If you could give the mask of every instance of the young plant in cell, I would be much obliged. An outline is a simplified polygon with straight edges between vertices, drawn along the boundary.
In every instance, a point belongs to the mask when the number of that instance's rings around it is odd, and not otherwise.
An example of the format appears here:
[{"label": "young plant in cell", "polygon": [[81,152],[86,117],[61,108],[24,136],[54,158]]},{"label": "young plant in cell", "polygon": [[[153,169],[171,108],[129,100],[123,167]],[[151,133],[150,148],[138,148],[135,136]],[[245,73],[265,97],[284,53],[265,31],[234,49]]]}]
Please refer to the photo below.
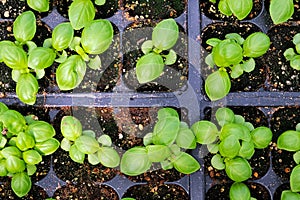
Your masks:
[{"label": "young plant in cell", "polygon": [[207,145],[208,151],[214,155],[211,160],[211,163],[214,168],[220,170],[224,170],[230,179],[236,182],[243,182],[252,176],[252,170],[248,161],[253,156],[255,149],[262,149],[268,146],[272,138],[272,133],[270,129],[266,127],[260,127],[254,128],[251,123],[245,121],[244,117],[234,114],[232,110],[228,108],[219,108],[216,113],[216,117],[218,124],[221,128],[219,130],[216,124],[206,120],[199,121],[193,124],[191,128],[195,135],[197,142],[203,145]]},{"label": "young plant in cell", "polygon": [[64,150],[69,152],[69,155],[72,160],[78,163],[83,163],[87,154],[88,162],[93,165],[96,165],[100,163],[104,166],[113,168],[118,166],[120,161],[120,157],[116,150],[112,147],[112,143],[111,138],[107,135],[102,135],[96,139],[96,135],[94,131],[90,130],[82,130],[82,126],[79,120],[72,116],[64,116],[61,122],[61,132],[64,137],[61,143],[61,148]]},{"label": "young plant in cell", "polygon": [[[242,20],[248,16],[252,9],[253,5],[253,0],[238,0],[240,1],[232,0],[220,0],[218,3],[218,10],[223,14],[227,16],[231,16],[232,15],[236,16],[239,20]],[[211,2],[216,4],[217,2],[217,0],[208,0]]]},{"label": "young plant in cell", "polygon": [[[290,66],[293,68],[297,70],[300,70],[300,33],[297,33],[293,38],[293,44],[296,46],[293,48],[289,48],[285,50],[284,55],[287,60],[290,61]],[[296,53],[295,51],[296,49]]]},{"label": "young plant in cell", "polygon": [[296,164],[297,164],[293,169],[290,176],[290,190],[286,190],[282,192],[281,196],[281,200],[283,200],[300,199],[300,179],[299,181],[300,173],[300,123],[296,125],[296,130],[290,130],[286,131],[279,136],[277,142],[277,146],[278,148],[286,151],[295,152],[293,156],[293,158]]},{"label": "young plant in cell", "polygon": [[13,30],[14,38],[17,40],[14,42],[8,40],[4,40],[0,42],[0,62],[4,62],[8,67],[12,69],[12,79],[17,82],[16,89],[16,93],[20,100],[25,103],[31,105],[35,103],[36,99],[36,95],[39,87],[37,79],[41,78],[46,74],[44,69],[52,65],[55,59],[56,55],[52,49],[44,47],[38,47],[32,40],[36,32],[36,20],[35,16],[32,11],[28,11],[23,13],[17,17],[13,24]]},{"label": "young plant in cell", "polygon": [[205,58],[205,62],[211,67],[217,66],[218,70],[207,76],[205,83],[205,89],[207,96],[213,101],[221,99],[225,97],[229,93],[231,86],[231,82],[227,70],[228,67],[230,70],[230,76],[233,78],[237,78],[245,72],[252,72],[255,68],[255,62],[254,58],[260,57],[268,50],[270,45],[270,41],[269,37],[265,34],[261,32],[255,32],[250,35],[245,39],[236,33],[230,33],[226,35],[224,41],[217,38],[212,38],[208,39],[206,43],[212,46],[212,52]]},{"label": "young plant in cell", "polygon": [[177,58],[177,55],[175,51],[171,49],[176,43],[178,39],[179,35],[179,28],[174,19],[167,19],[158,23],[154,28],[152,34],[152,40],[147,40],[142,44],[141,48],[144,54],[137,62],[136,67],[136,72],[137,80],[141,83],[145,83],[150,82],[154,80],[160,76],[164,69],[164,65],[171,65],[175,63]]},{"label": "young plant in cell", "polygon": [[161,167],[165,170],[174,168],[178,171],[185,174],[190,174],[200,169],[199,163],[190,155],[184,151],[187,149],[192,149],[196,148],[196,141],[193,133],[185,122],[180,122],[178,114],[174,109],[168,108],[163,108],[158,111],[158,120],[154,127],[153,132],[146,135],[143,139],[144,147],[133,147],[125,152],[121,160],[120,166],[121,172],[127,175],[134,176],[141,174],[149,170],[153,163],[160,163]]},{"label": "young plant in cell", "polygon": [[36,172],[37,166],[42,160],[42,156],[51,155],[57,150],[60,144],[59,141],[54,138],[55,134],[54,128],[48,122],[36,120],[36,116],[23,116],[18,112],[14,110],[8,109],[6,105],[0,102],[0,125],[1,129],[0,140],[0,176],[6,176],[11,177],[11,188],[18,197],[23,197],[30,191],[32,183],[30,177],[32,175]]},{"label": "young plant in cell", "polygon": [[285,22],[292,17],[292,16],[294,12],[294,5],[293,0],[271,0],[270,3],[269,12],[272,20],[274,24],[279,24]]},{"label": "young plant in cell", "polygon": [[246,184],[239,182],[235,182],[231,185],[229,193],[230,200],[256,200],[256,198],[251,197],[251,194],[249,189]]}]

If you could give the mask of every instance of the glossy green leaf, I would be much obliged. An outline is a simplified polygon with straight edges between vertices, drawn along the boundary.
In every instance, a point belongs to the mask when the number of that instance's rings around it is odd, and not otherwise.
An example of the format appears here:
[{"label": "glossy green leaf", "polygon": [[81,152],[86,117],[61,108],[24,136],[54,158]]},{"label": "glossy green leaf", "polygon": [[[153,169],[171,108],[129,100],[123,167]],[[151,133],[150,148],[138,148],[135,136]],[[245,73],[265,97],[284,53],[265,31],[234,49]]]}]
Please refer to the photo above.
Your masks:
[{"label": "glossy green leaf", "polygon": [[26,195],[30,190],[32,185],[31,180],[27,173],[23,172],[22,173],[18,173],[13,175],[11,182],[11,187],[14,192],[18,197],[22,197]]},{"label": "glossy green leaf", "polygon": [[151,52],[153,48],[153,44],[152,40],[148,40],[144,42],[143,43],[141,47],[142,52],[145,54],[147,54]]},{"label": "glossy green leaf", "polygon": [[254,130],[254,128],[253,124],[249,122],[246,122],[242,125],[245,126],[247,129],[248,127],[249,132],[250,131]]},{"label": "glossy green leaf", "polygon": [[36,79],[40,79],[44,77],[45,75],[45,70],[43,69],[37,69],[35,70],[36,76],[35,75]]},{"label": "glossy green leaf", "polygon": [[88,25],[94,19],[95,15],[95,9],[93,4],[92,1],[88,0],[74,0],[71,4],[68,10],[68,14],[70,22],[73,28],[73,29],[78,30]]},{"label": "glossy green leaf", "polygon": [[165,62],[163,62],[167,65],[173,65],[176,61],[177,59],[177,55],[175,51],[171,49],[167,55],[165,55]]},{"label": "glossy green leaf", "polygon": [[16,40],[22,43],[24,43],[33,39],[34,36],[36,31],[36,19],[34,13],[31,11],[28,11],[24,12],[15,19],[13,26],[13,33]]},{"label": "glossy green leaf", "polygon": [[98,156],[98,152],[97,152],[93,154],[88,154],[88,162],[93,165],[96,165],[100,163],[100,160]]},{"label": "glossy green leaf", "polygon": [[297,151],[297,152],[293,154],[293,160],[297,163],[295,164],[300,164],[300,151]]},{"label": "glossy green leaf", "polygon": [[225,169],[225,165],[224,160],[221,156],[220,154],[217,154],[213,156],[211,160],[211,162],[212,166],[216,169],[221,170]]},{"label": "glossy green leaf", "polygon": [[83,152],[79,151],[77,147],[75,146],[77,145],[72,145],[69,152],[70,158],[74,161],[78,163],[82,163],[81,164],[83,163],[85,158],[85,154]]},{"label": "glossy green leaf", "polygon": [[85,154],[92,154],[99,150],[100,147],[99,144],[95,138],[84,135],[82,135],[75,140],[75,144],[78,150]]},{"label": "glossy green leaf", "polygon": [[229,33],[225,35],[226,40],[227,39],[231,39],[238,43],[238,44],[242,45],[244,43],[244,39],[240,34],[236,33]]},{"label": "glossy green leaf", "polygon": [[221,108],[220,108],[217,110],[215,115],[219,125],[222,126],[226,125],[225,124],[234,122],[235,118],[234,112],[230,109],[225,107]]},{"label": "glossy green leaf", "polygon": [[57,55],[60,56],[56,59],[54,60],[59,63],[63,63],[67,60],[68,56],[66,51],[64,49],[61,54]]},{"label": "glossy green leaf", "polygon": [[231,11],[229,6],[227,2],[227,0],[220,0],[218,4],[218,10],[223,14],[228,16],[232,15],[232,11]]},{"label": "glossy green leaf", "polygon": [[155,53],[150,53],[143,56],[137,61],[136,68],[136,75],[138,80],[141,84],[149,82],[154,80],[160,76],[163,71],[164,67],[164,65],[163,58],[159,55]]},{"label": "glossy green leaf", "polygon": [[68,22],[64,22],[66,23],[61,23],[55,27],[52,33],[52,45],[57,51],[61,51],[69,47],[70,46],[74,36],[74,31],[70,23]]},{"label": "glossy green leaf", "polygon": [[30,176],[31,176],[36,173],[37,169],[36,165],[31,165],[27,164],[26,166],[27,170],[27,174]]},{"label": "glossy green leaf", "polygon": [[295,55],[291,61],[290,60],[290,65],[293,69],[300,70],[300,55],[296,55],[296,57]]},{"label": "glossy green leaf", "polygon": [[[94,137],[95,138],[96,137],[96,133],[92,130],[84,130],[82,133],[82,135],[91,136],[89,137]],[[98,140],[98,142],[99,142],[99,141]]]},{"label": "glossy green leaf", "polygon": [[146,134],[143,138],[143,142],[144,146],[147,146],[153,143],[152,136],[153,138],[153,133],[150,133]]},{"label": "glossy green leaf", "polygon": [[79,120],[76,118],[72,116],[64,116],[62,119],[60,128],[63,136],[69,140],[71,141],[75,141],[76,139],[82,135],[82,126]]},{"label": "glossy green leaf", "polygon": [[229,92],[231,87],[231,84],[230,79],[226,71],[220,70],[214,72],[208,76],[205,82],[205,89],[206,93],[211,100],[214,101],[224,98]]},{"label": "glossy green leaf", "polygon": [[6,161],[7,160],[3,159],[1,160],[0,161],[0,177],[2,177],[7,176],[8,172],[6,168]]},{"label": "glossy green leaf", "polygon": [[160,50],[167,50],[172,48],[176,43],[178,39],[179,35],[179,29],[177,24],[175,20],[173,19],[165,19],[157,24],[154,28],[152,33],[152,37],[153,45]]},{"label": "glossy green leaf", "polygon": [[60,64],[56,72],[56,81],[58,85],[58,87],[62,90],[69,90],[73,89],[79,85],[83,79],[86,72],[86,64],[79,55],[72,55],[64,62]]},{"label": "glossy green leaf", "polygon": [[242,141],[241,147],[239,151],[238,156],[243,157],[241,158],[249,159],[253,156],[255,151],[253,142]]},{"label": "glossy green leaf", "polygon": [[284,190],[281,194],[281,200],[299,200],[300,198],[300,194],[295,192],[293,192],[289,190]]},{"label": "glossy green leaf", "polygon": [[42,12],[47,12],[49,9],[49,0],[27,0],[27,5],[31,8],[37,11]]},{"label": "glossy green leaf", "polygon": [[207,44],[214,47],[218,45],[216,44],[218,44],[223,40],[221,40],[217,38],[210,38],[206,41],[206,45]]},{"label": "glossy green leaf", "polygon": [[36,48],[37,48],[37,46],[35,42],[31,41],[26,41],[26,43],[25,43],[28,48],[27,52],[29,53]]},{"label": "glossy green leaf", "polygon": [[25,162],[21,159],[15,156],[11,156],[7,158],[6,159],[6,165],[5,165],[8,172],[10,173],[14,173],[23,172],[25,169]]},{"label": "glossy green leaf", "polygon": [[145,172],[150,169],[151,165],[151,163],[148,157],[146,149],[142,147],[133,147],[125,152],[121,160],[120,167],[121,172],[127,175],[132,176],[136,176],[141,174]]},{"label": "glossy green leaf", "polygon": [[33,69],[44,69],[51,66],[53,63],[55,59],[56,55],[54,51],[52,49],[43,47],[37,47],[30,52],[28,56],[28,67],[32,68]]},{"label": "glossy green leaf", "polygon": [[23,102],[29,105],[33,105],[35,103],[36,99],[36,95],[38,92],[39,87],[37,79],[30,73],[25,73],[27,74],[22,74],[19,78],[16,87],[16,93],[19,99]]},{"label": "glossy green leaf", "polygon": [[4,49],[5,51],[6,46],[15,46],[15,44],[11,41],[7,40],[4,40],[0,41],[0,62],[4,62],[3,59],[2,53]]},{"label": "glossy green leaf", "polygon": [[214,154],[218,153],[219,150],[218,145],[219,144],[213,143],[209,144],[207,144],[207,148],[210,153]]},{"label": "glossy green leaf", "polygon": [[28,164],[33,165],[40,163],[42,160],[42,156],[37,152],[39,151],[33,150],[30,150],[23,152],[23,157],[24,161]]},{"label": "glossy green leaf", "polygon": [[178,146],[185,149],[192,149],[196,148],[196,138],[194,134],[191,129],[187,128],[189,127],[184,127],[181,125],[175,141]]},{"label": "glossy green leaf", "polygon": [[242,67],[241,64],[235,64],[237,65],[233,65],[231,68],[231,71],[230,76],[235,79],[241,76],[243,73],[244,72]]},{"label": "glossy green leaf", "polygon": [[29,134],[28,133],[20,132],[17,136],[16,144],[18,148],[22,151],[25,151],[29,149],[34,147],[35,145],[35,141],[33,137]]},{"label": "glossy green leaf", "polygon": [[243,61],[243,63],[241,65],[242,69],[246,72],[250,72],[254,70],[255,68],[255,60],[252,58],[248,59],[247,61]]},{"label": "glossy green leaf", "polygon": [[230,135],[223,139],[219,145],[219,150],[220,154],[224,157],[233,158],[238,155],[239,152],[241,147],[239,141],[235,135]]},{"label": "glossy green leaf", "polygon": [[110,136],[106,134],[104,134],[100,136],[97,141],[101,144],[101,145],[109,147],[112,145],[112,141]]},{"label": "glossy green leaf", "polygon": [[176,110],[172,108],[162,108],[161,110],[160,108],[157,114],[158,121],[159,120],[163,120],[164,118],[173,116],[174,117],[179,118],[179,116]]},{"label": "glossy green leaf", "polygon": [[271,0],[269,10],[271,18],[274,24],[277,24],[285,22],[293,15],[294,11],[294,5],[293,0]]},{"label": "glossy green leaf", "polygon": [[35,148],[35,149],[43,155],[50,155],[52,154],[59,148],[60,144],[58,140],[54,138],[50,138],[52,139],[49,139],[43,142],[40,142],[36,143]]},{"label": "glossy green leaf", "polygon": [[234,180],[232,181],[240,182],[244,181],[251,177],[252,172],[251,167],[247,160],[244,159],[240,157],[235,157],[237,158],[230,159],[225,162],[225,169],[226,173],[230,179]]},{"label": "glossy green leaf", "polygon": [[169,147],[164,145],[150,145],[146,146],[147,153],[150,161],[151,162],[161,162],[165,160],[172,155],[171,154]]},{"label": "glossy green leaf", "polygon": [[6,111],[8,110],[8,108],[4,103],[0,102],[0,115]]},{"label": "glossy green leaf", "polygon": [[22,154],[20,150],[17,147],[13,146],[8,146],[1,150],[1,155],[5,158],[7,159],[8,158],[13,156],[21,158]]},{"label": "glossy green leaf", "polygon": [[252,140],[254,144],[255,148],[262,149],[267,147],[270,143],[272,139],[273,133],[272,135],[272,131],[269,128],[265,127],[259,127],[257,128],[256,128],[251,132]]},{"label": "glossy green leaf", "polygon": [[75,51],[76,47],[76,46],[80,46],[80,44],[81,38],[76,36],[74,36],[72,41],[69,47],[71,50]]},{"label": "glossy green leaf", "polygon": [[250,200],[251,198],[251,196],[249,188],[244,183],[236,182],[235,183],[234,182],[230,188],[229,195],[230,196],[230,200]]},{"label": "glossy green leaf", "polygon": [[294,57],[295,56],[297,55],[294,50],[293,48],[289,48],[285,50],[284,55],[287,60],[292,60]]},{"label": "glossy green leaf", "polygon": [[243,45],[244,55],[245,56],[254,58],[259,57],[266,53],[270,46],[270,38],[264,33],[260,32],[256,32],[254,33],[253,33],[247,37]]},{"label": "glossy green leaf", "polygon": [[191,129],[195,135],[196,137],[197,142],[201,144],[209,144],[214,142],[217,138],[218,134],[218,130],[216,126],[216,125],[209,121],[203,120],[201,121],[196,122],[192,125]]},{"label": "glossy green leaf", "polygon": [[184,174],[190,174],[195,172],[200,169],[200,165],[196,159],[190,155],[184,152],[183,151],[180,155],[175,158],[175,161],[173,161],[174,168],[178,171]]},{"label": "glossy green leaf", "polygon": [[170,149],[173,155],[174,154],[175,156],[179,156],[181,153],[181,148],[176,144],[172,144],[170,147]]},{"label": "glossy green leaf", "polygon": [[250,12],[251,12],[253,5],[253,0],[238,0],[240,1],[232,0],[226,0],[229,7],[233,14],[240,20],[242,20],[247,17]]},{"label": "glossy green leaf", "polygon": [[290,181],[291,191],[294,192],[300,192],[300,165],[296,165],[298,166],[294,167],[291,173],[290,177]]},{"label": "glossy green leaf", "polygon": [[168,170],[173,168],[174,167],[173,163],[168,160],[165,160],[161,162],[160,163],[163,170]]},{"label": "glossy green leaf", "polygon": [[69,151],[72,144],[71,141],[66,138],[63,138],[60,145],[63,150],[68,151]]},{"label": "glossy green leaf", "polygon": [[0,149],[4,148],[7,143],[7,139],[4,137],[0,137]]},{"label": "glossy green leaf", "polygon": [[242,125],[233,123],[230,123],[226,124],[222,127],[220,135],[220,140],[224,140],[227,137],[231,135],[234,135],[238,140],[242,140],[250,142],[251,138],[250,132],[248,128],[247,128]]},{"label": "glossy green leaf", "polygon": [[100,70],[102,66],[101,58],[97,55],[98,56],[93,57],[95,58],[90,58],[88,65],[88,67],[90,67],[92,69],[96,70]]},{"label": "glossy green leaf", "polygon": [[34,137],[36,142],[42,142],[47,140],[51,138],[55,135],[55,129],[48,123],[44,121],[36,121],[34,122],[28,126],[28,133],[32,134]]},{"label": "glossy green leaf", "polygon": [[112,42],[114,31],[113,33],[113,28],[109,20],[98,19],[100,20],[95,20],[83,29],[81,38],[81,42],[82,46],[86,53],[93,54],[100,54],[107,50],[111,44]]},{"label": "glossy green leaf", "polygon": [[153,138],[152,136],[153,142],[154,144],[161,145],[169,145],[173,143],[176,139],[178,132],[180,128],[180,122],[178,118],[176,117],[171,116],[160,120],[155,124],[153,132]]},{"label": "glossy green leaf", "polygon": [[14,134],[18,134],[18,133],[23,131],[25,127],[26,123],[26,122],[23,116],[18,112],[14,110],[8,110],[4,112],[0,115],[0,122],[4,123],[3,124],[3,127],[8,129],[8,131]]},{"label": "glossy green leaf", "polygon": [[100,163],[104,166],[108,167],[113,168],[118,166],[120,162],[120,157],[116,150],[112,148],[108,147],[101,147],[101,148],[98,152],[98,157],[100,161]]},{"label": "glossy green leaf", "polygon": [[6,44],[2,50],[1,48],[1,56],[5,64],[12,69],[20,70],[21,69],[26,69],[27,67],[27,57],[26,53],[21,47],[17,46],[12,43],[13,44]]},{"label": "glossy green leaf", "polygon": [[205,62],[209,67],[213,68],[215,64],[213,58],[212,54],[208,54],[205,58]]}]

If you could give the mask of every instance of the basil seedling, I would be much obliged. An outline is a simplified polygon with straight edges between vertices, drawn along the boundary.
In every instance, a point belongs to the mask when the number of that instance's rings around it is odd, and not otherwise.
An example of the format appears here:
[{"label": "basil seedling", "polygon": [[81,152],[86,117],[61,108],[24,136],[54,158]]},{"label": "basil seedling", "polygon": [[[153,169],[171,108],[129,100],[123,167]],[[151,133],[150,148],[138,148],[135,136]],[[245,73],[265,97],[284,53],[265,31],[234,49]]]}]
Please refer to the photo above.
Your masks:
[{"label": "basil seedling", "polygon": [[[164,69],[164,65],[171,65],[175,63],[177,58],[176,52],[171,49],[176,43],[178,39],[179,35],[178,25],[174,19],[167,19],[158,23],[153,30],[152,35],[152,40],[148,40],[143,43],[141,48],[144,54],[137,62],[136,67],[136,75],[139,83],[146,83],[152,81],[160,76]],[[168,54],[164,54],[162,53],[168,50]]]},{"label": "basil seedling", "polygon": [[300,183],[299,179],[300,175],[300,123],[296,125],[296,130],[288,130],[282,133],[278,138],[277,143],[277,147],[280,149],[292,152],[295,152],[293,156],[293,158],[296,164],[297,164],[293,169],[290,176],[290,185],[291,189],[283,191],[281,197],[282,200],[295,199],[299,199],[300,197],[300,193],[299,195],[300,189]]},{"label": "basil seedling", "polygon": [[255,62],[254,58],[260,57],[268,50],[270,45],[270,41],[269,37],[265,34],[261,32],[255,32],[250,35],[244,40],[239,34],[235,33],[231,33],[226,35],[224,41],[217,38],[212,38],[207,40],[207,44],[212,46],[212,52],[206,57],[205,62],[212,68],[216,65],[218,68],[218,70],[209,75],[206,79],[205,84],[205,90],[209,98],[213,101],[221,99],[225,97],[229,93],[231,86],[230,79],[226,68],[229,68],[231,70],[230,75],[233,78],[237,78],[245,72],[250,72],[254,70],[255,66]]},{"label": "basil seedling", "polygon": [[231,185],[229,193],[230,200],[242,200],[240,199],[247,200],[256,200],[256,198],[251,197],[250,191],[248,187],[244,183],[236,182]]},{"label": "basil seedling", "polygon": [[294,11],[294,5],[293,0],[271,0],[269,10],[271,18],[274,24],[279,24],[287,21],[293,15]]},{"label": "basil seedling", "polygon": [[27,5],[31,8],[39,12],[47,12],[49,9],[49,0],[27,0]]},{"label": "basil seedling", "polygon": [[226,173],[231,180],[238,182],[246,181],[251,176],[252,172],[250,165],[247,160],[251,158],[255,152],[255,148],[259,149],[266,148],[269,144],[272,138],[272,133],[270,129],[266,127],[262,127],[254,128],[250,122],[246,122],[242,116],[234,114],[232,110],[228,108],[219,108],[216,113],[216,118],[221,129],[219,130],[215,124],[206,120],[199,121],[193,124],[191,128],[195,135],[198,143],[207,145],[208,151],[214,155],[211,160],[211,163],[213,167],[219,170],[225,169]]},{"label": "basil seedling", "polygon": [[[16,40],[17,41],[13,42],[6,40],[0,42],[0,62],[4,62],[8,67],[12,69],[12,77],[15,82],[17,82],[16,89],[16,93],[20,100],[25,103],[31,105],[35,103],[36,99],[36,95],[39,87],[37,79],[42,78],[45,74],[44,69],[52,65],[55,59],[56,55],[52,49],[44,47],[38,47],[35,43],[31,41],[35,34],[36,30],[36,20],[35,16],[32,11],[27,11],[18,16],[14,22],[13,27],[13,32]],[[25,49],[28,49],[26,53]],[[26,46],[27,48],[23,47]]]},{"label": "basil seedling", "polygon": [[0,102],[0,125],[2,134],[0,136],[0,176],[7,176],[12,177],[11,184],[12,189],[18,197],[23,197],[30,191],[32,183],[30,177],[32,175],[36,172],[36,165],[42,161],[42,156],[53,154],[58,148],[60,144],[59,141],[54,138],[55,134],[54,128],[48,123],[44,121],[35,120],[36,117],[30,116],[25,117],[15,110],[8,109],[6,105]]},{"label": "basil seedling", "polygon": [[125,152],[120,163],[121,172],[127,175],[134,176],[141,174],[150,169],[152,163],[156,162],[160,163],[162,168],[165,170],[173,168],[173,167],[178,171],[185,174],[189,174],[197,171],[200,167],[199,163],[190,155],[182,151],[185,149],[192,149],[196,148],[196,141],[193,133],[185,122],[180,122],[178,114],[174,109],[168,108],[163,108],[158,111],[158,120],[154,127],[153,132],[146,135],[143,139],[145,147],[134,147]]},{"label": "basil seedling", "polygon": [[[284,55],[287,60],[290,61],[290,66],[295,69],[298,70],[300,70],[300,33],[297,33],[293,38],[293,43],[295,46],[295,48],[289,48],[285,50]],[[296,53],[295,51],[294,49],[296,49]]]},{"label": "basil seedling", "polygon": [[113,168],[118,166],[120,161],[120,157],[116,150],[111,147],[112,143],[111,138],[107,135],[103,135],[96,139],[96,135],[94,131],[90,130],[82,130],[82,126],[79,120],[72,116],[64,116],[61,122],[61,132],[64,137],[61,143],[61,148],[64,150],[69,152],[70,158],[74,161],[78,163],[83,163],[87,154],[89,164],[95,165],[100,163],[105,166]]}]

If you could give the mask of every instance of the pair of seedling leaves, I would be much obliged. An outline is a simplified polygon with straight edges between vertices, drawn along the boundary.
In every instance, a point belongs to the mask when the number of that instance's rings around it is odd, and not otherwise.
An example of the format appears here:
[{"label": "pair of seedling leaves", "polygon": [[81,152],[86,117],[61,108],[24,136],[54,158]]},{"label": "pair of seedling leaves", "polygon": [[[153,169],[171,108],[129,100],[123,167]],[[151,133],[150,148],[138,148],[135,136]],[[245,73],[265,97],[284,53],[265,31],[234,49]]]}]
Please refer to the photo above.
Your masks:
[{"label": "pair of seedling leaves", "polygon": [[[293,38],[293,43],[295,46],[295,48],[287,48],[289,49],[285,50],[284,55],[287,60],[290,61],[290,66],[295,69],[298,70],[300,70],[300,38],[300,33],[297,33]],[[295,51],[294,49],[296,49],[296,53]]]},{"label": "pair of seedling leaves", "polygon": [[[223,14],[227,16],[231,16],[232,15],[236,16],[238,20],[242,20],[246,18],[249,14],[251,11],[253,7],[253,0],[238,0],[240,1],[232,0],[219,0],[218,3],[218,10]],[[293,0],[271,0],[270,3],[269,12],[272,20],[274,24],[277,24],[285,22],[289,19],[290,19],[294,12],[294,5]],[[210,2],[215,3],[217,3],[217,0],[210,0]]]},{"label": "pair of seedling leaves", "polygon": [[48,122],[36,120],[34,116],[23,116],[17,111],[8,109],[6,105],[0,102],[0,127],[2,134],[0,134],[0,176],[8,176],[12,177],[11,184],[12,189],[17,196],[21,197],[27,194],[31,188],[32,183],[30,177],[32,175],[36,172],[36,165],[42,161],[42,156],[50,155],[58,149],[60,144],[59,141],[54,138],[55,132],[54,128]]},{"label": "pair of seedling leaves", "polygon": [[123,155],[120,165],[120,169],[122,173],[132,176],[135,176],[143,173],[149,170],[153,163],[160,163],[161,167],[165,170],[174,168],[178,171],[185,174],[189,174],[197,171],[200,167],[199,163],[190,155],[184,152],[185,149],[194,149],[196,146],[195,136],[186,123],[180,121],[178,114],[173,108],[163,108],[158,111],[158,120],[154,127],[153,132],[145,135],[143,139],[144,147],[134,147],[126,151]]},{"label": "pair of seedling leaves", "polygon": [[296,124],[296,130],[289,130],[282,133],[278,138],[277,143],[277,147],[280,149],[292,152],[295,152],[293,156],[294,161],[298,165],[293,168],[293,169],[290,176],[290,185],[291,189],[283,191],[281,197],[282,200],[289,200],[300,199],[300,193],[299,195],[300,189],[300,178],[299,180],[300,174],[300,124]]},{"label": "pair of seedling leaves", "polygon": [[[94,20],[87,25],[82,31],[81,37],[74,37],[74,30],[69,22],[62,23],[55,27],[52,33],[52,37],[44,41],[43,47],[38,47],[32,40],[36,31],[36,18],[32,11],[27,11],[18,16],[13,25],[13,31],[16,41],[14,42],[4,40],[0,42],[0,61],[3,61],[8,67],[12,68],[12,79],[17,82],[16,92],[21,101],[31,105],[35,103],[37,93],[39,88],[37,79],[42,78],[45,74],[45,68],[50,67],[55,61],[59,63],[56,73],[56,79],[58,86],[61,90],[69,90],[73,89],[79,85],[83,79],[88,65],[91,69],[99,69],[101,66],[101,61],[99,55],[108,49],[112,41],[113,35],[113,29],[111,23],[107,20]],[[68,56],[66,50],[69,49],[77,53],[76,55]]]},{"label": "pair of seedling leaves", "polygon": [[208,76],[205,82],[205,90],[209,98],[213,101],[221,99],[226,96],[229,92],[231,87],[231,82],[226,68],[230,68],[230,76],[233,78],[237,78],[245,72],[252,72],[255,68],[255,62],[254,58],[260,57],[268,50],[270,45],[270,41],[269,37],[265,34],[261,32],[255,32],[250,35],[245,39],[236,33],[230,33],[225,35],[225,39],[223,40],[216,38],[212,38],[208,39],[206,43],[212,46],[212,52],[205,58],[205,62],[212,68],[216,65],[219,69]]}]

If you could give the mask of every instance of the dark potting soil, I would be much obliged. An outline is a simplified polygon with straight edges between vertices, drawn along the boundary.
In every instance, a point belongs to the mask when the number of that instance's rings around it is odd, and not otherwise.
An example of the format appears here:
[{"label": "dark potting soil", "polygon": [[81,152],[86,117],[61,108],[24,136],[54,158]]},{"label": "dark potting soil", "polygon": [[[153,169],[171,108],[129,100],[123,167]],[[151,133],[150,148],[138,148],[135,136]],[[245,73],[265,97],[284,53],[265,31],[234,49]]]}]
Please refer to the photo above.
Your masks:
[{"label": "dark potting soil", "polygon": [[1,1],[0,6],[0,18],[7,19],[15,18],[23,12],[26,8],[26,1],[14,0],[4,0],[6,1]]},{"label": "dark potting soil", "polygon": [[[201,69],[202,76],[205,78],[210,74],[217,69],[215,66],[214,70],[205,63],[205,58],[211,51],[212,47],[206,44],[206,41],[211,38],[225,39],[225,35],[229,33],[237,33],[241,35],[244,39],[251,34],[255,32],[261,31],[257,26],[251,23],[229,23],[225,22],[223,23],[214,23],[209,25],[203,29],[201,37],[201,46],[202,44],[201,52],[202,56],[201,61],[202,66]],[[256,91],[262,88],[265,82],[266,78],[266,73],[263,57],[258,57],[260,58],[255,58],[256,67],[253,71],[249,73],[245,72],[239,77],[235,79],[231,79],[231,92],[244,91]],[[229,74],[230,72],[229,68],[228,70]]]},{"label": "dark potting soil", "polygon": [[271,41],[271,45],[269,50],[264,56],[266,60],[265,64],[267,68],[268,74],[268,86],[270,91],[293,91],[295,92],[300,91],[299,76],[299,71],[296,70],[290,67],[290,63],[286,59],[284,56],[284,51],[289,48],[295,48],[293,42],[293,36],[300,32],[300,28],[298,22],[290,22],[282,24],[273,26],[268,32]]},{"label": "dark potting soil", "polygon": [[137,79],[135,71],[135,67],[138,59],[144,55],[140,49],[143,42],[147,40],[151,40],[152,30],[156,23],[152,21],[146,20],[141,22],[132,24],[125,29],[123,36],[123,51],[124,55],[123,62],[123,78],[125,85],[129,88],[138,92],[151,92],[156,91],[160,92],[165,91],[174,91],[179,89],[186,85],[188,77],[188,69],[187,46],[187,37],[182,27],[179,26],[180,28],[179,38],[176,44],[172,49],[177,53],[177,60],[175,64],[169,66],[165,66],[163,74],[158,78],[148,83],[144,84],[140,84]]},{"label": "dark potting soil", "polygon": [[281,195],[284,190],[290,190],[290,185],[289,183],[285,183],[281,185],[276,189],[276,190],[273,196],[273,200],[281,200]]},{"label": "dark potting soil", "polygon": [[158,19],[175,18],[179,16],[184,12],[186,4],[187,4],[186,0],[182,1],[183,0],[175,0],[171,1],[161,0],[152,1],[144,0],[124,0],[123,5],[124,3],[124,10],[128,12],[129,16],[133,17],[138,20],[139,19],[143,20],[144,19]]},{"label": "dark potting soil", "polygon": [[190,200],[189,196],[184,189],[177,185],[166,185],[160,184],[162,185],[139,185],[129,188],[123,196],[123,198],[127,197],[131,197],[136,199],[137,200],[156,200],[160,199],[167,200]]},{"label": "dark potting soil", "polygon": [[29,200],[44,199],[48,198],[48,196],[44,189],[41,188],[37,186],[32,183],[32,185],[31,189],[27,195],[21,198],[17,197],[17,196],[13,191],[11,188],[10,179],[9,181],[3,182],[0,186],[0,199],[2,200],[6,200],[10,199],[15,200],[15,199],[24,200]]},{"label": "dark potting soil", "polygon": [[[211,19],[215,20],[234,21],[238,19],[234,16],[227,16],[221,13],[220,12],[218,9],[217,4],[215,4],[211,2],[208,0],[200,0],[200,7],[201,11],[203,14]],[[253,3],[253,7],[251,11],[248,16],[244,19],[242,20],[250,20],[258,16],[262,11],[263,0],[254,0]],[[218,0],[217,2],[219,2]]]}]

